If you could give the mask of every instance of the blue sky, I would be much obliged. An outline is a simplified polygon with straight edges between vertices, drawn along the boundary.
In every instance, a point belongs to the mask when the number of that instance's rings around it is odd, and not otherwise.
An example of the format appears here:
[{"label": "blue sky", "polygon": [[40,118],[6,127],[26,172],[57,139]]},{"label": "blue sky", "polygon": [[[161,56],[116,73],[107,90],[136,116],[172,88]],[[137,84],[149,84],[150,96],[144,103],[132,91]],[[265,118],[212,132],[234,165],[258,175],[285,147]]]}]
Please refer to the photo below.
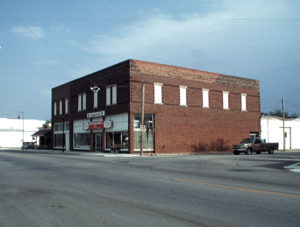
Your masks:
[{"label": "blue sky", "polygon": [[192,68],[260,80],[261,86],[261,112],[268,112],[281,108],[281,98],[285,99],[287,112],[300,114],[300,100],[299,96],[300,86],[300,0],[250,0],[246,1],[236,0],[122,0],[63,0],[22,0],[0,0],[0,117],[16,118],[20,111],[24,112],[25,117],[44,120],[50,119],[51,88],[130,58]]}]

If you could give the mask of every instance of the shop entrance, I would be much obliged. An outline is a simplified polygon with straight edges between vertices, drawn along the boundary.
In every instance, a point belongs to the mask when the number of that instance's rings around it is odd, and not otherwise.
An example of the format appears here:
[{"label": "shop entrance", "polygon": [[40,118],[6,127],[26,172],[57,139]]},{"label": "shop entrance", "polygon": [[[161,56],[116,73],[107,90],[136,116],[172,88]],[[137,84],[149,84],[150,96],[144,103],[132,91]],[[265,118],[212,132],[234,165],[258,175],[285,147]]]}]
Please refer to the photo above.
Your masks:
[{"label": "shop entrance", "polygon": [[101,133],[96,133],[98,134],[94,134],[93,139],[93,151],[96,152],[102,152],[101,147],[101,142],[102,138]]}]

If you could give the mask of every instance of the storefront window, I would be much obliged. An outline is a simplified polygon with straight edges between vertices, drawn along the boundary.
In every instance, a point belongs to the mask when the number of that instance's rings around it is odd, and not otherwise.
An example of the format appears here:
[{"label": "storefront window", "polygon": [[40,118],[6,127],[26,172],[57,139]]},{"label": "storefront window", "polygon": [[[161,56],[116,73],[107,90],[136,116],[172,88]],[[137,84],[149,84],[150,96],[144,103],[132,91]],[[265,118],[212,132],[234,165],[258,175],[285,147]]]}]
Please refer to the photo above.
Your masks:
[{"label": "storefront window", "polygon": [[128,131],[123,131],[125,132],[106,132],[106,149],[110,149],[114,148],[119,149],[128,149],[129,138],[128,137]]},{"label": "storefront window", "polygon": [[90,134],[88,133],[78,133],[74,135],[74,146],[75,148],[79,148],[87,146],[89,146],[90,142]]},{"label": "storefront window", "polygon": [[117,148],[121,148],[121,133],[119,132],[115,132],[114,135],[114,146],[112,147]]},{"label": "storefront window", "polygon": [[111,149],[113,146],[113,132],[106,132],[106,147],[107,149]]},{"label": "storefront window", "polygon": [[55,134],[54,137],[54,146],[57,147],[63,147],[63,134]]},{"label": "storefront window", "polygon": [[[154,148],[154,116],[151,114],[145,114],[144,117],[144,123],[146,131],[143,134],[143,149],[148,150],[153,150]],[[140,127],[141,125],[141,114],[135,114],[134,117],[134,149],[136,150],[140,149],[140,145],[141,131]]]},{"label": "storefront window", "polygon": [[122,149],[128,149],[129,140],[128,133],[129,132],[122,132]]}]

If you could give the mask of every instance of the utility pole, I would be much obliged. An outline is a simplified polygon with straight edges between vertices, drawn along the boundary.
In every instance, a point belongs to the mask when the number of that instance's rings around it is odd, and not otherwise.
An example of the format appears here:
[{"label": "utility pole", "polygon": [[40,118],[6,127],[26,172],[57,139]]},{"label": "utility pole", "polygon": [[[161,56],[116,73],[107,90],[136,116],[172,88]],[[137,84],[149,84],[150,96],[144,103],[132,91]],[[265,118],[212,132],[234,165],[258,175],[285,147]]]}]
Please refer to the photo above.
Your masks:
[{"label": "utility pole", "polygon": [[144,126],[144,105],[145,89],[145,85],[146,84],[142,83],[142,89],[141,104],[141,113],[142,111],[141,116],[142,114],[141,119],[141,131],[140,146],[140,156],[143,156],[143,142]]},{"label": "utility pole", "polygon": [[285,140],[285,113],[284,104],[284,100],[282,97],[282,112],[283,126],[283,151],[285,151],[285,145],[286,147]]}]

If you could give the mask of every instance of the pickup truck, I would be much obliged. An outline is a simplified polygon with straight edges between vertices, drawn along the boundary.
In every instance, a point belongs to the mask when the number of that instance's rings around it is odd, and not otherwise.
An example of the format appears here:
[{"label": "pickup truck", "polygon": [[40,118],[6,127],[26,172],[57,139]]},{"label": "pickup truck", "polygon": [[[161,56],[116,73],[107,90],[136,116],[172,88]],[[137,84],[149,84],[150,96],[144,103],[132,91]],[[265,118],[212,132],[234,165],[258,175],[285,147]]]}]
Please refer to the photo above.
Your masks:
[{"label": "pickup truck", "polygon": [[253,153],[251,152],[256,152],[256,154],[260,154],[262,152],[269,152],[269,154],[273,154],[274,152],[274,150],[278,150],[278,143],[265,143],[265,140],[262,139],[257,137],[250,137],[252,138],[247,138],[240,142],[241,143],[237,145],[233,145],[232,150],[235,155],[237,155],[241,153],[245,153],[246,155],[250,155]]}]

